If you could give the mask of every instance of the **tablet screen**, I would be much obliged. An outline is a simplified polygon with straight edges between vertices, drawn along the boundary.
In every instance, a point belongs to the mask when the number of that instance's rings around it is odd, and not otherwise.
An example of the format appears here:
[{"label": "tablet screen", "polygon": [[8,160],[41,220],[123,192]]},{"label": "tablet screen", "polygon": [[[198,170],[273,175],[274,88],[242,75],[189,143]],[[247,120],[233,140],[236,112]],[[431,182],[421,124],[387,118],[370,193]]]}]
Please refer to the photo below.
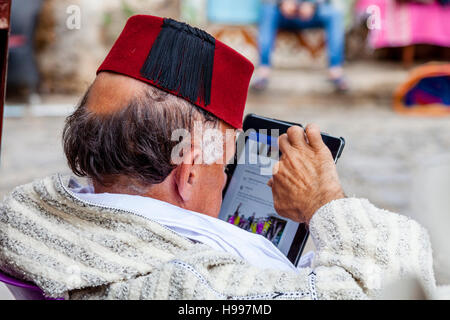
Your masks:
[{"label": "tablet screen", "polygon": [[255,132],[250,132],[245,142],[245,152],[238,153],[237,164],[226,191],[220,213],[219,218],[237,226],[250,232],[262,235],[272,242],[283,253],[287,256],[292,244],[298,228],[299,224],[278,215],[275,210],[273,204],[272,190],[267,184],[272,175],[272,168],[278,159],[278,149],[277,138]]}]

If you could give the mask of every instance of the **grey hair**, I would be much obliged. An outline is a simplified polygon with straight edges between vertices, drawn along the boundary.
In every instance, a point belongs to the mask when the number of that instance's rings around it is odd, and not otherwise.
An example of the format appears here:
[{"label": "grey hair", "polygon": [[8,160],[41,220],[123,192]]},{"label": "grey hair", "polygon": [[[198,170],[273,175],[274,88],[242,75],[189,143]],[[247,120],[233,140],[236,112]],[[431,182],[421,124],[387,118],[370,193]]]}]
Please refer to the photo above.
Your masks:
[{"label": "grey hair", "polygon": [[201,121],[210,127],[219,127],[219,118],[183,99],[152,86],[147,85],[144,90],[131,99],[126,107],[114,112],[106,114],[98,114],[88,109],[87,104],[90,90],[88,90],[74,112],[66,120],[63,132],[63,141],[64,151],[70,168],[76,175],[89,178],[105,186],[113,184],[116,178],[125,176],[139,185],[146,187],[163,182],[176,166],[171,160],[171,150],[181,141],[172,141],[172,132],[177,129],[184,129],[191,130],[195,121]]}]

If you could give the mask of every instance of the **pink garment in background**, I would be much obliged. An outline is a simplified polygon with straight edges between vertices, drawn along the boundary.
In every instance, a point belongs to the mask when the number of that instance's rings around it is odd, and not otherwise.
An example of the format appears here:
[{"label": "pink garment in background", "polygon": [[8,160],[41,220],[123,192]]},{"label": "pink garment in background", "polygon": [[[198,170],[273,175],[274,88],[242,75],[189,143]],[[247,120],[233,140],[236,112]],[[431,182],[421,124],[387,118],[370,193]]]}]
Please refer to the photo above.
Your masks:
[{"label": "pink garment in background", "polygon": [[399,4],[394,0],[359,0],[356,5],[356,9],[359,14],[366,13],[369,6],[378,6],[380,15],[380,29],[375,29],[370,31],[369,43],[373,48],[392,47],[401,47],[414,44],[427,44],[450,47],[450,6],[444,6],[440,5],[436,2],[430,5],[414,4]]}]

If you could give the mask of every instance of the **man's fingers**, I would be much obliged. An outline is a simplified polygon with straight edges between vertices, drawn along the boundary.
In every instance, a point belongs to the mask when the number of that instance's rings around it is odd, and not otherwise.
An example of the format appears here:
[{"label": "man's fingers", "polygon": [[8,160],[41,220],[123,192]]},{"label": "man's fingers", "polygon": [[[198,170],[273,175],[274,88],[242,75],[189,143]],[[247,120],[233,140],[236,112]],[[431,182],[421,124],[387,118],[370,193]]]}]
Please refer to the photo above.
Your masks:
[{"label": "man's fingers", "polygon": [[278,141],[278,145],[280,150],[282,154],[289,152],[291,146],[289,142],[287,134],[283,134],[279,136]]},{"label": "man's fingers", "polygon": [[273,178],[271,178],[267,183],[267,185],[271,188],[272,188],[273,182]]},{"label": "man's fingers", "polygon": [[298,126],[292,126],[287,130],[287,134],[289,142],[293,147],[300,147],[306,144],[304,129]]},{"label": "man's fingers", "polygon": [[322,139],[319,126],[318,125],[313,123],[314,124],[308,124],[305,131],[306,131],[306,135],[308,139],[308,141],[311,147],[317,150],[323,148],[325,145]]}]

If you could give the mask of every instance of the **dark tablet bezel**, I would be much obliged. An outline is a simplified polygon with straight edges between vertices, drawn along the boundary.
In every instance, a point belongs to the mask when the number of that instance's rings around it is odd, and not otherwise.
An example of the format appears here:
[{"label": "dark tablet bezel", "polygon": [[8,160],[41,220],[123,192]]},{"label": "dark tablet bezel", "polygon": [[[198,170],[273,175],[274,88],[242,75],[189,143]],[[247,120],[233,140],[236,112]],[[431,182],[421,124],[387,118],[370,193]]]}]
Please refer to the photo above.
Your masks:
[{"label": "dark tablet bezel", "polygon": [[[270,134],[270,129],[279,129],[279,135],[287,132],[288,128],[294,125],[304,127],[300,124],[268,118],[249,113],[244,119],[243,128],[244,132],[250,129],[257,130],[264,129],[268,130],[267,134]],[[309,232],[305,224],[300,224],[297,230],[287,255],[287,258],[295,265],[297,265],[300,259],[303,250],[308,238]],[[322,137],[325,143],[329,148],[336,163],[341,155],[346,141],[342,138],[337,138],[325,133],[322,133]],[[228,177],[226,185],[223,192],[223,198],[227,191],[229,183],[237,165],[237,159],[236,159],[238,152],[236,152],[234,161],[227,166],[226,172]],[[245,143],[237,144],[241,146],[245,146]],[[249,138],[245,135],[245,139]]]}]

